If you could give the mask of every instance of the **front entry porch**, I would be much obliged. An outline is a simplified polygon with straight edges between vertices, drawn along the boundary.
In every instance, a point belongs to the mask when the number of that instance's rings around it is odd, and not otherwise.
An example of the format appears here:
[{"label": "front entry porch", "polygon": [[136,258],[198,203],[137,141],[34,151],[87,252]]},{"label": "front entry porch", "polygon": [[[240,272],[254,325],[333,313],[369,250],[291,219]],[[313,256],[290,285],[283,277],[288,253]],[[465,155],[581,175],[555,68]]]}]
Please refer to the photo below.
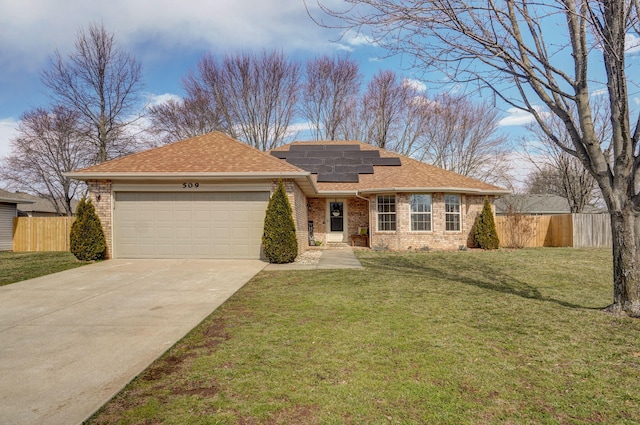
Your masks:
[{"label": "front entry porch", "polygon": [[343,244],[347,246],[368,246],[368,239],[369,221],[369,202],[365,199],[357,197],[343,198],[314,198],[308,199],[310,244],[326,245],[333,244]]}]

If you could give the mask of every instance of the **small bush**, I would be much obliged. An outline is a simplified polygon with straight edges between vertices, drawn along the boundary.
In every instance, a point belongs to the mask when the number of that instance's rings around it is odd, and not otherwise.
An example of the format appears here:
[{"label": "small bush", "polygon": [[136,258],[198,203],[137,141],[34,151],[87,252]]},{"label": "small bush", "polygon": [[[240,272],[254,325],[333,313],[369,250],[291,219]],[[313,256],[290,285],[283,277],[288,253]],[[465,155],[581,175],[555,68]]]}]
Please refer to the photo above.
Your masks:
[{"label": "small bush", "polygon": [[298,247],[295,228],[291,206],[289,202],[283,182],[279,180],[278,185],[269,202],[266,212],[264,224],[264,231],[262,240],[264,253],[270,263],[289,263],[294,261],[298,252]]},{"label": "small bush", "polygon": [[481,213],[476,220],[474,227],[474,241],[480,248],[488,250],[493,249],[497,249],[499,246],[499,240],[490,202],[489,202],[488,198],[485,198],[483,209]]},{"label": "small bush", "polygon": [[72,225],[70,235],[70,250],[78,260],[85,261],[101,260],[106,257],[107,249],[105,236],[99,218],[91,201],[82,198],[76,210],[76,219]]}]

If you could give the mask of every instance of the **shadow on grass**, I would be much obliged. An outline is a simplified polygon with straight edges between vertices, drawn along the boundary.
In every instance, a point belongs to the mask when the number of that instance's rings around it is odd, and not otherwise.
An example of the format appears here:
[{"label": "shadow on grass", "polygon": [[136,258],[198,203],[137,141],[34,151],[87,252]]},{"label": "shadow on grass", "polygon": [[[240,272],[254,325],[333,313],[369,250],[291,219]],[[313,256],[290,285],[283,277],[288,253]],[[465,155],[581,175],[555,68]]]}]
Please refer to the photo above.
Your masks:
[{"label": "shadow on grass", "polygon": [[[474,264],[477,268],[470,270],[463,264],[456,264],[448,262],[441,258],[425,258],[423,262],[419,262],[407,257],[397,256],[372,257],[360,258],[361,263],[368,268],[388,270],[401,275],[419,276],[421,278],[432,278],[438,280],[444,280],[480,288],[501,293],[515,295],[523,298],[554,303],[567,308],[593,310],[601,310],[602,308],[581,305],[543,295],[536,287],[508,274],[502,269],[487,263]],[[427,264],[428,260],[435,260]]]}]

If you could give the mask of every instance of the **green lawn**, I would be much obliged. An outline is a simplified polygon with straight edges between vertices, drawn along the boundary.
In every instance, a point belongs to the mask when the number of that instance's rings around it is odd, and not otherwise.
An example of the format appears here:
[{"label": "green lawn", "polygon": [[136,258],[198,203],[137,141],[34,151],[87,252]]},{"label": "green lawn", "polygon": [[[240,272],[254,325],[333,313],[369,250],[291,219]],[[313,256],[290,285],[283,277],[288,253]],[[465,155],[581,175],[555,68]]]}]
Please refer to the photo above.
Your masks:
[{"label": "green lawn", "polygon": [[0,286],[65,270],[75,268],[88,263],[79,262],[70,252],[0,252]]},{"label": "green lawn", "polygon": [[94,424],[529,424],[640,424],[640,320],[617,318],[600,311],[611,301],[611,254],[606,250],[533,249],[495,252],[403,253],[359,252],[365,270],[262,272],[111,401],[87,423]]}]

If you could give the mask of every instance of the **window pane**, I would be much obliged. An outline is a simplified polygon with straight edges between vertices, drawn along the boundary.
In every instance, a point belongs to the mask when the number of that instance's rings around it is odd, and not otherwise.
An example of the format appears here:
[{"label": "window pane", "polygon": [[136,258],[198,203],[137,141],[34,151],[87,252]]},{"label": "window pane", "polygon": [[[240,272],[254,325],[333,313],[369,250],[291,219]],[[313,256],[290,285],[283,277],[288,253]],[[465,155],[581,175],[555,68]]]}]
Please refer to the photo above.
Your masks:
[{"label": "window pane", "polygon": [[394,195],[379,195],[377,198],[378,224],[378,230],[383,231],[396,231],[395,197]]},{"label": "window pane", "polygon": [[421,195],[411,195],[410,201],[411,205],[411,212],[431,212],[431,196],[429,195],[419,194]]},{"label": "window pane", "polygon": [[451,212],[455,212],[459,213],[460,211],[460,196],[458,195],[446,195],[445,198],[445,208],[447,213]]},{"label": "window pane", "polygon": [[445,213],[446,231],[461,231],[461,221],[460,208],[461,202],[460,195],[445,195],[445,207],[446,215]]},{"label": "window pane", "polygon": [[411,216],[411,231],[431,231],[431,195],[427,194],[415,194],[410,196]]},{"label": "window pane", "polygon": [[412,214],[411,219],[411,231],[431,231],[431,225],[430,214]]},{"label": "window pane", "polygon": [[449,231],[459,231],[460,229],[460,219],[459,215],[453,214],[447,214],[446,217],[446,230]]}]

